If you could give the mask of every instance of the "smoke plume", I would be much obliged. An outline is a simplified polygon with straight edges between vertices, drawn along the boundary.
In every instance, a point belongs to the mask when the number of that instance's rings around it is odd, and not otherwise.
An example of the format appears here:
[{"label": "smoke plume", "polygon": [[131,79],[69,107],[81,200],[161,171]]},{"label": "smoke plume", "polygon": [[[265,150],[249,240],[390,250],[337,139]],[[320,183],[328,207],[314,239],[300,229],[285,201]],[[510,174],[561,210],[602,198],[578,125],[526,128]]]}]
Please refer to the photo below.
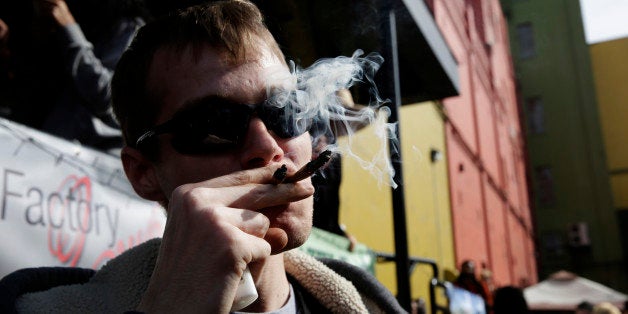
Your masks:
[{"label": "smoke plume", "polygon": [[[350,57],[342,56],[334,58],[320,59],[308,68],[302,69],[291,62],[292,84],[282,92],[268,92],[272,96],[269,100],[273,105],[286,108],[296,119],[293,127],[302,130],[309,129],[313,139],[313,146],[323,144],[328,149],[354,160],[363,168],[368,171],[382,184],[398,186],[393,180],[394,172],[390,162],[388,147],[389,139],[395,139],[391,144],[396,148],[395,127],[397,126],[386,122],[390,112],[388,107],[384,106],[387,101],[380,98],[373,78],[384,60],[379,54],[373,53],[364,56],[362,50],[358,50]],[[373,127],[379,143],[377,151],[372,158],[367,159],[354,151],[352,138],[355,130],[366,125]],[[354,105],[349,89],[356,84],[364,84],[368,87],[370,100],[366,105]],[[341,146],[334,144],[336,136],[346,136],[349,144]]]}]

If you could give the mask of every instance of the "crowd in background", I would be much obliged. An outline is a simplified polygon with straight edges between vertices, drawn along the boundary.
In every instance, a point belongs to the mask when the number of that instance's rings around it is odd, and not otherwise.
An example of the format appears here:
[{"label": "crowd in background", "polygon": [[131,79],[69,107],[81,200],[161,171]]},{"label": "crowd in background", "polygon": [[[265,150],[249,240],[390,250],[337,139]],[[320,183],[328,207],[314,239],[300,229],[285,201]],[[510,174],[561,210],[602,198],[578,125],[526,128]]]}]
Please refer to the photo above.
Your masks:
[{"label": "crowd in background", "polygon": [[[522,289],[517,287],[511,286],[495,287],[492,278],[492,272],[488,269],[486,264],[482,262],[482,268],[477,276],[474,260],[466,260],[461,264],[459,274],[454,283],[454,285],[476,295],[482,299],[484,303],[486,313],[501,314],[522,314],[532,312],[529,308]],[[593,304],[587,301],[583,301],[572,310],[576,314],[623,314],[628,313],[628,304],[624,305],[623,311],[613,304],[606,302],[602,302],[597,304]],[[587,296],[579,296],[585,299]]]},{"label": "crowd in background", "polygon": [[192,1],[179,1],[172,3],[156,0],[150,2],[142,0],[10,0],[0,3],[0,116],[69,140],[103,151],[115,154],[122,144],[119,129],[111,111],[110,102],[110,82],[116,63],[130,42],[138,28],[154,17],[193,3]]}]

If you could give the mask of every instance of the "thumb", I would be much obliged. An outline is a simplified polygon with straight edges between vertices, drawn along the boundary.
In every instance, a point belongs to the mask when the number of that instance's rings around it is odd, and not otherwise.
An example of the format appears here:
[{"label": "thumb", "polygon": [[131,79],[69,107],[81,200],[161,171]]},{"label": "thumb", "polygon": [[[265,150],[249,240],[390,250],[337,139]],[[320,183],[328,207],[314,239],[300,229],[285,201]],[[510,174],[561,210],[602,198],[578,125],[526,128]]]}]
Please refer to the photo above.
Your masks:
[{"label": "thumb", "polygon": [[273,227],[269,228],[264,238],[271,246],[271,254],[275,254],[279,252],[286,246],[288,242],[288,238],[287,233],[282,229]]}]

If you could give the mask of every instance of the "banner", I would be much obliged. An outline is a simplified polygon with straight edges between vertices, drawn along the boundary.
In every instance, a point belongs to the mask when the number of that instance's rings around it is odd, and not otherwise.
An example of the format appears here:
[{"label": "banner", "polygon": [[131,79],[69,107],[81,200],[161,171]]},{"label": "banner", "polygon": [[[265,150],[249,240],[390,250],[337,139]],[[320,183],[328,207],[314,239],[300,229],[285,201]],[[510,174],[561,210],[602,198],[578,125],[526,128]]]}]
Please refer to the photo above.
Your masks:
[{"label": "banner", "polygon": [[156,203],[144,200],[135,194],[124,174],[119,157],[110,155],[66,141],[0,118],[0,253],[0,278],[19,268],[45,266],[72,266],[98,269],[107,261],[129,248],[162,234],[165,223],[164,210]]},{"label": "banner", "polygon": [[355,243],[353,250],[349,252],[350,241],[345,237],[317,228],[313,228],[310,236],[304,245],[299,248],[306,253],[315,257],[331,258],[341,260],[359,267],[368,271],[373,275],[376,258],[375,253],[363,244],[359,243]]}]

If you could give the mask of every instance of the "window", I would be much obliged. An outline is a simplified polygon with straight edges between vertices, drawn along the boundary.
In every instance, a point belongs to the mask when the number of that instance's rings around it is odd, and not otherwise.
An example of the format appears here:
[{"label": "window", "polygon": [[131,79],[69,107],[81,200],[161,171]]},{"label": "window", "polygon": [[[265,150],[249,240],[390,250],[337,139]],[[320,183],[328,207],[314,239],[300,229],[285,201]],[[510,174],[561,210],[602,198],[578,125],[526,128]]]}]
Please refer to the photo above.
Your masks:
[{"label": "window", "polygon": [[516,28],[518,43],[519,52],[519,56],[521,59],[525,59],[533,57],[536,55],[536,51],[533,30],[532,24],[528,22],[519,24]]},{"label": "window", "polygon": [[556,201],[555,195],[554,178],[553,180],[552,168],[548,166],[539,166],[535,168],[537,192],[537,196],[538,204],[542,207],[548,207],[554,205]]},{"label": "window", "polygon": [[529,134],[540,134],[545,133],[544,108],[542,98],[537,96],[537,97],[526,98],[525,104],[527,116],[527,125]]}]

